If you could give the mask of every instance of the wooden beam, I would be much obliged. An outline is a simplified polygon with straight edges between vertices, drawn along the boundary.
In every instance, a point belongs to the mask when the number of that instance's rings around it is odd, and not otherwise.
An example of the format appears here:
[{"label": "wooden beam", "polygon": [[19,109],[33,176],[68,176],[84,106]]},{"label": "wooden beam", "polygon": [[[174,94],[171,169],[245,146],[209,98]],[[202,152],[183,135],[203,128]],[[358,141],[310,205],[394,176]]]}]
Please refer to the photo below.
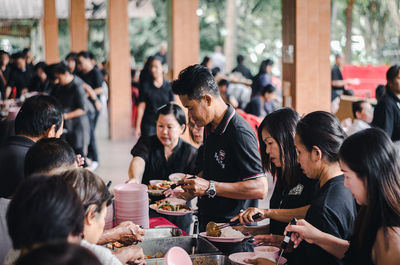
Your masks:
[{"label": "wooden beam", "polygon": [[44,9],[43,26],[44,38],[45,42],[44,44],[45,54],[45,58],[46,62],[50,64],[59,62],[59,58],[58,35],[58,19],[56,15],[56,7],[55,0],[44,0]]},{"label": "wooden beam", "polygon": [[71,51],[78,52],[83,50],[87,50],[88,46],[88,26],[87,21],[85,17],[85,0],[70,0],[70,16],[69,23],[70,29],[71,47]]}]

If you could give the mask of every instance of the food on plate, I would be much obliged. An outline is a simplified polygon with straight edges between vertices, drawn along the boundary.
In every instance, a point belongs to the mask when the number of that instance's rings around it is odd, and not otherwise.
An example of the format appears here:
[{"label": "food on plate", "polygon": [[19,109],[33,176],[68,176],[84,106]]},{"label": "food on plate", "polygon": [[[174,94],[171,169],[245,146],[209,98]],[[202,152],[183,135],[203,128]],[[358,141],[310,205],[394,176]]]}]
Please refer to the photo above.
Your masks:
[{"label": "food on plate", "polygon": [[164,190],[162,188],[156,185],[153,185],[149,184],[148,186],[148,190]]},{"label": "food on plate", "polygon": [[156,204],[158,209],[169,211],[173,211],[182,212],[191,211],[191,209],[189,206],[182,204],[175,204],[177,205],[172,204],[167,200],[160,200],[162,201],[157,201]]},{"label": "food on plate", "polygon": [[218,265],[218,262],[217,261],[210,258],[204,257],[196,257],[193,261],[193,265]]},{"label": "food on plate", "polygon": [[110,249],[111,250],[115,250],[115,248],[119,248],[124,247],[124,244],[121,243],[117,241],[114,242],[106,244],[106,248]]},{"label": "food on plate", "polygon": [[245,235],[239,231],[238,231],[234,229],[230,226],[221,229],[221,233],[220,237],[233,238],[238,238],[245,237]]},{"label": "food on plate", "polygon": [[163,181],[163,182],[156,184],[156,185],[162,189],[169,189],[173,183],[174,182],[168,181]]},{"label": "food on plate", "polygon": [[216,223],[212,221],[210,221],[206,226],[206,235],[208,236],[219,237],[221,234],[221,232]]},{"label": "food on plate", "polygon": [[147,260],[148,259],[157,258],[163,258],[164,256],[165,255],[161,252],[158,252],[154,255],[146,255]]}]

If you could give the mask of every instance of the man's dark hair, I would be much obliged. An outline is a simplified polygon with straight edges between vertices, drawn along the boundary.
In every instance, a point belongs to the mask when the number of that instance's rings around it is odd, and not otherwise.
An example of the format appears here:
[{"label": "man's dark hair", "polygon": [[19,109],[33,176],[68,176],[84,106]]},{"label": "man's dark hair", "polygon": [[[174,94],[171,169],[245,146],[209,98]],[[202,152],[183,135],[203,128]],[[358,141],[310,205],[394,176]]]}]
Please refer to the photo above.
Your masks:
[{"label": "man's dark hair", "polygon": [[275,92],[276,90],[275,86],[271,84],[267,84],[266,86],[262,88],[261,93],[261,95],[265,95],[266,93],[270,93],[268,94]]},{"label": "man's dark hair", "polygon": [[20,257],[15,264],[18,265],[55,265],[53,264],[62,265],[100,265],[102,264],[98,259],[92,252],[85,248],[77,244],[73,244],[65,242],[56,242],[58,243],[47,244],[38,248],[34,249],[25,255]]},{"label": "man's dark hair", "polygon": [[24,169],[25,177],[31,176],[35,174],[43,174],[47,175],[47,173],[55,169],[60,168],[71,168],[74,164],[76,160],[76,156],[71,146],[66,142],[60,139],[54,138],[43,138],[34,144],[28,151],[25,158]]},{"label": "man's dark hair", "polygon": [[81,201],[75,190],[60,177],[35,176],[25,180],[21,184],[14,195],[12,200],[9,205],[6,218],[7,219],[8,231],[12,241],[14,249],[32,249],[35,245],[48,243],[56,241],[66,241],[69,235],[75,236],[79,236],[83,231],[84,212]]},{"label": "man's dark hair", "polygon": [[88,51],[89,58],[93,60],[96,60],[95,55],[90,51]]},{"label": "man's dark hair", "polygon": [[30,51],[30,48],[26,47],[28,48],[24,48],[22,51],[22,53],[25,57]]},{"label": "man's dark hair", "polygon": [[65,74],[66,72],[70,73],[70,71],[68,67],[65,63],[61,62],[57,64],[56,64],[52,70],[54,74]]},{"label": "man's dark hair", "polygon": [[187,95],[189,99],[200,100],[205,93],[211,94],[216,97],[220,95],[218,87],[215,79],[207,68],[197,64],[188,67],[180,72],[177,80],[173,81],[172,85],[172,89],[175,94],[180,95]]},{"label": "man's dark hair", "polygon": [[244,60],[244,59],[243,55],[238,55],[237,58],[237,62],[238,64],[242,64]]},{"label": "man's dark hair", "polygon": [[38,71],[36,70],[41,69],[44,71],[46,71],[47,67],[48,67],[46,63],[47,62],[42,61],[40,62],[38,62],[34,67],[34,71]]},{"label": "man's dark hair", "polygon": [[56,78],[54,74],[54,70],[55,66],[59,63],[54,63],[56,64],[51,64],[47,66],[45,71],[49,80],[52,81],[56,80]]},{"label": "man's dark hair", "polygon": [[90,55],[88,51],[82,51],[78,53],[77,57],[80,57],[81,56],[87,59],[90,59]]},{"label": "man's dark hair", "polygon": [[25,59],[25,56],[23,52],[16,52],[18,53],[14,53],[12,56],[12,59],[16,60],[19,59]]},{"label": "man's dark hair", "polygon": [[224,86],[228,87],[230,83],[229,82],[229,81],[225,79],[221,79],[218,83],[218,87],[223,86]]},{"label": "man's dark hair", "polygon": [[378,102],[380,98],[384,95],[385,91],[385,85],[380,84],[380,85],[377,86],[375,92],[375,94],[376,92],[375,97]]},{"label": "man's dark hair", "polygon": [[362,104],[364,103],[368,103],[364,100],[358,100],[360,101],[353,102],[352,105],[352,109],[353,117],[356,118],[357,118],[356,115],[357,112],[362,112]]},{"label": "man's dark hair", "polygon": [[70,52],[65,58],[65,60],[74,59],[72,60],[77,61],[77,56],[79,55],[75,52]]},{"label": "man's dark hair", "polygon": [[15,122],[15,133],[18,135],[24,135],[33,137],[37,137],[41,136],[54,124],[57,132],[62,124],[62,109],[60,105],[56,99],[50,96],[38,95],[27,99],[22,106],[16,117]]}]

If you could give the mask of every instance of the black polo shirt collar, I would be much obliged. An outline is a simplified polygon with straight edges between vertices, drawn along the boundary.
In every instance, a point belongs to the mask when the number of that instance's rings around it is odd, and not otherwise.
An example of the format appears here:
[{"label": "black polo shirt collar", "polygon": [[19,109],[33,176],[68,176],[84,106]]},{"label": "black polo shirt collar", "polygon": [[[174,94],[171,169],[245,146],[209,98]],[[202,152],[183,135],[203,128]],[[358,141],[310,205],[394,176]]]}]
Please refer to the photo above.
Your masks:
[{"label": "black polo shirt collar", "polygon": [[400,102],[400,98],[390,91],[385,92],[397,102]]},{"label": "black polo shirt collar", "polygon": [[225,131],[229,124],[229,123],[233,117],[236,113],[235,109],[229,104],[227,104],[228,108],[221,122],[220,123],[214,131],[211,131],[211,124],[207,125],[206,128],[206,135],[213,133],[218,135],[222,135]]}]

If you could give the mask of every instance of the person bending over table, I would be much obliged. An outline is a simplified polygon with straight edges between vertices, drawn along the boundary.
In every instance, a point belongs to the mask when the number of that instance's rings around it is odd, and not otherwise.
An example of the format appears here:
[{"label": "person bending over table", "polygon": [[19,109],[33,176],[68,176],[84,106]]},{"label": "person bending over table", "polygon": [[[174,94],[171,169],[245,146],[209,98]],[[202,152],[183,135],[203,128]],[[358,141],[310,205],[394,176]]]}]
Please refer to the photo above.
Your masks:
[{"label": "person bending over table", "polygon": [[[178,94],[183,106],[187,108],[189,117],[200,127],[205,127],[204,140],[204,149],[201,168],[202,170],[197,178],[191,179],[185,178],[183,187],[188,199],[198,196],[199,222],[200,231],[204,231],[208,221],[221,222],[227,222],[239,213],[241,209],[246,209],[251,203],[251,199],[262,199],[266,194],[268,185],[261,164],[256,136],[250,126],[241,116],[237,115],[233,107],[225,103],[221,97],[215,79],[207,68],[199,65],[192,65],[180,72],[178,79],[173,82],[172,88],[174,93]],[[247,246],[242,245],[236,246],[232,244],[226,245],[216,244],[224,253],[230,253],[247,250]]]},{"label": "person bending over table", "polygon": [[274,177],[275,187],[270,202],[270,209],[249,208],[231,220],[233,221],[239,218],[242,224],[250,224],[254,222],[252,216],[260,212],[262,216],[259,220],[271,218],[269,226],[253,227],[240,226],[235,229],[249,233],[253,235],[260,234],[271,234],[271,243],[280,246],[281,240],[280,236],[276,237],[273,235],[283,235],[284,229],[293,217],[300,218],[304,218],[312,200],[314,192],[317,187],[317,181],[306,177],[297,161],[297,155],[294,141],[294,137],[299,117],[298,113],[292,109],[288,108],[284,108],[273,112],[265,117],[258,129],[258,135],[260,146],[260,154],[264,170]]},{"label": "person bending over table", "polygon": [[[157,111],[156,116],[156,135],[147,137],[143,136],[141,137],[131,151],[133,158],[130,164],[129,173],[130,182],[142,183],[148,185],[150,181],[154,179],[167,180],[169,175],[173,173],[178,173],[197,174],[196,162],[197,156],[197,149],[180,138],[186,128],[186,117],[183,109],[176,104],[172,103],[168,103]],[[189,234],[192,217],[190,213],[184,216],[162,216],[170,221]]]}]

